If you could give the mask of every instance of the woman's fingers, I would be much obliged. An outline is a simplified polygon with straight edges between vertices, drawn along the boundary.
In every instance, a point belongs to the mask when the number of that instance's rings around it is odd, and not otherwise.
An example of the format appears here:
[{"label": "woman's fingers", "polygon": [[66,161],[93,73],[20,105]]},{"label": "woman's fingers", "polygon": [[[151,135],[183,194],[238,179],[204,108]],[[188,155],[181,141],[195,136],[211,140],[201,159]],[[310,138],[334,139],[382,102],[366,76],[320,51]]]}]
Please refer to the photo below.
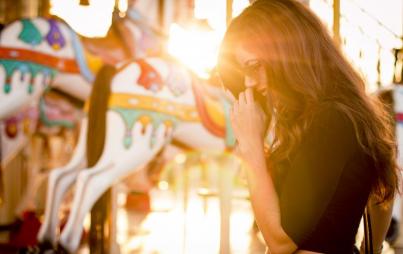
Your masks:
[{"label": "woman's fingers", "polygon": [[247,88],[245,92],[245,96],[246,102],[247,104],[251,104],[254,103],[254,99],[253,90],[252,88]]},{"label": "woman's fingers", "polygon": [[239,95],[239,96],[238,100],[239,104],[243,105],[247,103],[246,102],[245,92],[241,92]]},{"label": "woman's fingers", "polygon": [[236,99],[235,96],[227,89],[225,89],[224,92],[226,96],[232,104],[233,103],[237,100]]},{"label": "woman's fingers", "polygon": [[233,104],[232,111],[234,114],[238,113],[239,109],[239,101],[235,101]]}]

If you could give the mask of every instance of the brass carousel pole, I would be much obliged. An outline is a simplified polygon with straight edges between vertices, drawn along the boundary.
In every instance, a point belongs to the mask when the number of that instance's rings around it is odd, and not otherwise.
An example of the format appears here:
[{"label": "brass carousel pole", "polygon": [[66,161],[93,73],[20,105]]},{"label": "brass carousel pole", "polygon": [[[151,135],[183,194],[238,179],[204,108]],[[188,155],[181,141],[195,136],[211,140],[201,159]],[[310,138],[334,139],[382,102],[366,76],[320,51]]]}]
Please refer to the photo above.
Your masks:
[{"label": "brass carousel pole", "polygon": [[340,0],[334,0],[333,3],[333,33],[334,39],[337,45],[340,46],[341,46],[340,27]]},{"label": "brass carousel pole", "polygon": [[226,22],[227,28],[230,23],[232,19],[232,12],[233,0],[226,0]]},{"label": "brass carousel pole", "polygon": [[110,221],[109,218],[111,203],[110,201],[111,197],[111,190],[108,188],[107,192],[102,195],[92,208],[91,213],[91,224],[89,238],[89,248],[91,254],[104,254],[108,253],[109,247],[109,237],[110,239],[109,231],[109,225]]}]

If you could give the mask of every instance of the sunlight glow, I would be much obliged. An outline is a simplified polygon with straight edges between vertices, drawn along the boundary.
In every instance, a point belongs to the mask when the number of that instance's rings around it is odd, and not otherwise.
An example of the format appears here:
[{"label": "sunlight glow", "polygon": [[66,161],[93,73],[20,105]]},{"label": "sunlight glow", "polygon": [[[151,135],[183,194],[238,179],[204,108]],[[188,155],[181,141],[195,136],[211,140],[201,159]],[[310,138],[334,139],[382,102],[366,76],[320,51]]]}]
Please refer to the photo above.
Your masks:
[{"label": "sunlight glow", "polygon": [[112,14],[115,2],[114,0],[89,0],[90,6],[82,6],[79,4],[79,0],[68,0],[70,1],[62,0],[51,0],[51,4],[50,13],[54,15],[58,16],[64,20],[78,33],[84,36],[89,37],[100,37],[105,36],[111,24],[112,20]]},{"label": "sunlight glow", "polygon": [[208,78],[209,73],[216,64],[219,44],[221,38],[220,34],[213,31],[203,30],[196,28],[185,29],[177,24],[173,24],[170,28],[170,38],[168,44],[168,52],[180,60],[183,64],[187,66],[201,78]]},{"label": "sunlight glow", "polygon": [[176,156],[175,157],[175,162],[178,164],[183,164],[186,160],[186,155],[183,153],[181,153]]},{"label": "sunlight glow", "polygon": [[126,12],[128,8],[128,0],[118,0],[118,9],[120,14],[122,14],[126,13]]},{"label": "sunlight glow", "polygon": [[[224,34],[226,28],[225,11],[225,1],[207,0],[195,0],[195,18],[200,20],[205,19],[210,27],[211,29],[192,26],[184,28],[176,24],[171,25],[168,46],[168,53],[174,56],[196,73],[199,77],[207,79],[209,76],[211,71],[215,66],[217,62],[217,57],[220,43]],[[233,16],[237,16],[249,3],[249,0],[235,0],[233,3]]]},{"label": "sunlight glow", "polygon": [[[219,170],[228,167],[228,160],[215,161],[220,163],[207,163],[205,170],[207,182],[204,182],[199,168],[200,157],[195,154],[188,154],[193,163],[187,164],[186,171],[181,163],[171,165],[179,171],[175,171],[175,179],[171,179],[170,186],[175,187],[168,190],[152,189],[150,193],[152,211],[142,218],[126,210],[119,212],[118,221],[119,234],[122,234],[118,238],[122,253],[157,253],[161,254],[182,253],[202,254],[207,253],[219,253],[220,247],[220,234],[221,216],[219,196],[215,195],[206,198],[199,195],[198,191],[202,185],[210,190],[217,189],[220,174]],[[231,212],[228,217],[230,225],[229,241],[231,253],[247,253],[253,241],[258,240],[250,233],[253,222],[253,215],[250,203],[246,198],[237,198],[235,194],[231,201]],[[233,193],[247,192],[246,186],[232,185]],[[171,203],[169,209],[160,210],[161,203]],[[226,177],[221,180],[233,182]],[[255,253],[262,253],[259,249]],[[156,207],[155,203],[159,203]]]},{"label": "sunlight glow", "polygon": [[161,190],[168,190],[169,186],[169,183],[166,181],[160,181],[158,184],[158,188]]},{"label": "sunlight glow", "polygon": [[[367,84],[367,90],[371,92],[377,89],[379,81],[382,86],[392,83],[394,68],[394,59],[392,49],[402,47],[402,42],[400,38],[402,35],[401,25],[403,22],[403,2],[399,0],[382,1],[382,9],[378,0],[349,0],[347,1],[341,1],[341,9],[340,32],[343,43],[342,47],[345,54],[350,61],[365,80]],[[333,19],[332,0],[310,0],[310,8],[318,15],[331,31]],[[378,73],[378,63],[381,72]]]}]

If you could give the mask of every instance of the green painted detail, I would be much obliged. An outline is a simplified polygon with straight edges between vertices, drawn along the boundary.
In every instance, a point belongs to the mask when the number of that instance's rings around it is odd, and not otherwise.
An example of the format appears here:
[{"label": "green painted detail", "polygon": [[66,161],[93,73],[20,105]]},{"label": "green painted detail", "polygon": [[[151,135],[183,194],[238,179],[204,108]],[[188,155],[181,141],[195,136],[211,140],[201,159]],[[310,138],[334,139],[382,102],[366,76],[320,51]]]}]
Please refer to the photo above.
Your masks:
[{"label": "green painted detail", "polygon": [[159,112],[155,112],[147,110],[134,109],[130,109],[119,107],[112,107],[111,109],[119,114],[122,118],[125,124],[126,128],[125,137],[124,135],[123,140],[124,148],[129,149],[132,144],[132,129],[136,121],[137,121],[143,116],[147,116],[151,118],[151,122],[153,127],[153,131],[151,139],[151,148],[155,144],[156,140],[156,131],[160,125],[166,121],[171,121],[173,124],[173,128],[175,128],[179,122],[179,120],[171,115],[164,114]]},{"label": "green painted detail", "polygon": [[33,93],[34,89],[33,84],[29,84],[28,89],[28,93],[31,94]]},{"label": "green painted detail", "polygon": [[124,139],[124,145],[125,149],[129,149],[131,147],[132,141],[132,137],[130,136],[125,136]]},{"label": "green painted detail", "polygon": [[28,19],[21,19],[22,27],[23,25],[22,30],[19,35],[18,38],[25,43],[35,46],[39,45],[42,42],[43,38],[38,28]]},{"label": "green painted detail", "polygon": [[0,59],[0,65],[3,66],[6,71],[6,75],[8,79],[9,78],[11,77],[13,72],[17,70],[19,70],[22,65],[27,66],[30,72],[31,72],[31,76],[34,77],[39,73],[45,73],[49,74],[52,78],[57,74],[56,70],[43,65],[38,64],[30,62],[27,62],[15,60],[10,60]]},{"label": "green painted detail", "polygon": [[[10,79],[13,73],[17,70],[25,70],[25,69],[31,73],[32,80],[34,79],[37,74],[41,73],[45,75],[49,75],[52,80],[57,73],[57,71],[55,70],[45,66],[29,62],[20,61],[14,60],[10,60],[0,59],[0,66],[1,66],[5,69],[6,73],[6,79]],[[12,89],[11,84],[7,83],[3,86],[3,90],[5,94],[9,94],[10,93]],[[32,94],[34,90],[33,84],[28,85],[28,94]]]},{"label": "green painted detail", "polygon": [[51,120],[47,117],[46,112],[46,108],[45,110],[46,105],[44,100],[42,96],[39,101],[39,117],[41,121],[45,126],[50,127],[60,127],[58,126],[64,127],[70,129],[74,128],[75,126],[74,122],[72,122],[65,120]]},{"label": "green painted detail", "polygon": [[5,94],[9,94],[11,91],[11,85],[7,83],[4,85],[4,92]]}]

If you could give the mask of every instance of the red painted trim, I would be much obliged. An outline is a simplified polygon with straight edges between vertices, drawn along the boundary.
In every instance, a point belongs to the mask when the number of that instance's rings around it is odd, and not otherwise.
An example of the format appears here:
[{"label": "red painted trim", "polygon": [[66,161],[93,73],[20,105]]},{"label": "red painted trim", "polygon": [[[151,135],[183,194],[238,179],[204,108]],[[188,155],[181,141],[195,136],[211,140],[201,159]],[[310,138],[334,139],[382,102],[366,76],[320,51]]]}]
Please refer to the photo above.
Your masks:
[{"label": "red painted trim", "polygon": [[209,116],[206,110],[205,103],[203,96],[207,96],[207,95],[203,93],[203,92],[197,85],[193,84],[192,86],[194,93],[196,103],[196,107],[199,113],[202,124],[206,127],[206,129],[216,136],[221,137],[219,138],[224,138],[226,134],[226,130],[220,126],[214,123],[214,122]]},{"label": "red painted trim", "polygon": [[26,49],[4,47],[0,47],[0,58],[2,59],[15,60],[26,61],[35,63],[50,67],[58,70],[62,72],[75,73],[80,73],[79,67],[74,59],[69,59],[52,56],[48,54],[38,52]]},{"label": "red painted trim", "polygon": [[395,120],[398,122],[403,122],[403,113],[396,113],[395,116]]}]

